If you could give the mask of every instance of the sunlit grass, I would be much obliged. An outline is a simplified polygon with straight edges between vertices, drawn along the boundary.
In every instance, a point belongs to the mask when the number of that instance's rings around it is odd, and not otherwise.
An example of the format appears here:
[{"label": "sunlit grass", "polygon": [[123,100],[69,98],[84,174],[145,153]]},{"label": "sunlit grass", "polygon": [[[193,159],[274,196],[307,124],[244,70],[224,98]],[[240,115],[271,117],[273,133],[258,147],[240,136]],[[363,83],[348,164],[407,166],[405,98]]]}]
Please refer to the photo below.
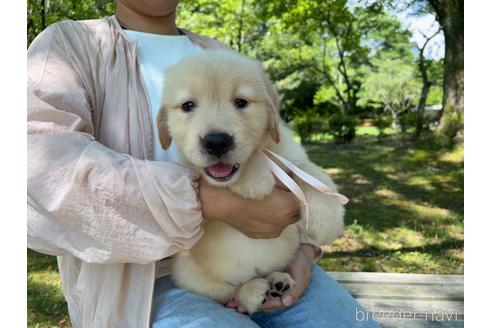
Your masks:
[{"label": "sunlit grass", "polygon": [[28,327],[36,328],[47,327],[70,327],[67,311],[67,306],[62,293],[60,280],[56,265],[56,258],[50,256],[44,255],[28,250],[28,263],[27,300],[28,322]]},{"label": "sunlit grass", "polygon": [[[358,126],[356,129],[356,135],[359,136],[377,136],[379,135],[379,131],[376,127],[372,126]],[[391,128],[388,128],[384,129],[384,134],[389,135],[395,134],[397,132],[393,129]]]},{"label": "sunlit grass", "polygon": [[[356,127],[356,136],[362,137],[367,136],[379,136],[379,130],[373,126],[368,126],[362,125]],[[316,133],[311,136],[311,142],[327,142],[333,140],[333,136],[328,133]],[[392,135],[396,133],[395,129],[389,128],[384,129],[384,134],[388,135]],[[299,144],[301,139],[297,134],[294,138]]]},{"label": "sunlit grass", "polygon": [[379,142],[374,138],[359,139],[352,145],[315,144],[308,146],[311,158],[330,173],[342,192],[352,199],[347,208],[345,233],[334,244],[325,249],[326,253],[320,263],[325,269],[335,271],[370,271],[457,274],[463,274],[463,241],[464,237],[463,218],[463,147],[459,146],[452,150],[437,148],[430,140],[416,143],[403,140],[395,136]]}]

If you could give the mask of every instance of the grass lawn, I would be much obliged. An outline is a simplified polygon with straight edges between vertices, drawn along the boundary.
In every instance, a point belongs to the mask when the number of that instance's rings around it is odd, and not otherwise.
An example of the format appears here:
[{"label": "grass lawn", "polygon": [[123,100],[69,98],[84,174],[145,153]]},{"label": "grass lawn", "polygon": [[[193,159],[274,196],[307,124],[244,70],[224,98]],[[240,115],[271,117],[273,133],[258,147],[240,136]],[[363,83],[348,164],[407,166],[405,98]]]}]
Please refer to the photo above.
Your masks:
[{"label": "grass lawn", "polygon": [[[379,143],[373,129],[365,127],[356,132],[360,137],[351,145],[338,145],[331,143],[319,143],[306,146],[312,160],[325,169],[339,186],[339,190],[351,199],[346,211],[346,228],[342,237],[325,250],[325,254],[319,263],[324,269],[332,271],[371,271],[452,274],[463,274],[464,242],[463,210],[464,176],[463,147],[459,146],[452,150],[438,150],[429,142],[414,143],[401,141],[394,135]],[[28,250],[28,327],[70,327],[56,268],[56,259]]]},{"label": "grass lawn", "polygon": [[[356,136],[359,137],[378,136],[379,132],[377,128],[367,124],[356,127]],[[328,133],[318,133],[311,135],[311,142],[328,142],[333,140],[333,136]],[[397,133],[393,128],[387,128],[383,130],[385,135],[393,135]],[[300,142],[301,138],[299,136],[295,136],[296,142]]]},{"label": "grass lawn", "polygon": [[27,299],[28,327],[36,328],[53,327],[71,327],[68,316],[67,306],[62,293],[57,268],[56,258],[51,256],[40,254],[28,249],[27,254]]},{"label": "grass lawn", "polygon": [[396,137],[389,138],[380,144],[375,138],[367,137],[348,145],[323,144],[307,146],[308,151],[312,160],[325,168],[339,186],[339,190],[351,199],[346,212],[346,228],[342,237],[331,246],[325,249],[326,253],[319,263],[326,269],[332,271],[365,271],[452,274],[463,274],[464,250],[464,226],[463,222],[464,198],[464,150],[462,145],[452,150],[436,150],[431,143],[420,143],[402,142]]}]

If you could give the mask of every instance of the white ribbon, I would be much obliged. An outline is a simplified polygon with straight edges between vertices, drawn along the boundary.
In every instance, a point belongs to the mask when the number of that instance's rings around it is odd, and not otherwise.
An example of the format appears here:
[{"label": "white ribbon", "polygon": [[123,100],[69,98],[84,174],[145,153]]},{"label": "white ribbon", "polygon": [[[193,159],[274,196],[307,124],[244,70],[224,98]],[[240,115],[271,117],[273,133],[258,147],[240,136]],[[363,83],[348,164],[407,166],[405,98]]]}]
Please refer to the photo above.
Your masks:
[{"label": "white ribbon", "polygon": [[323,194],[334,196],[342,205],[348,204],[349,200],[347,197],[339,193],[332,191],[327,185],[301,169],[283,157],[265,148],[263,154],[266,159],[273,174],[294,194],[305,207],[307,220],[306,225],[307,230],[309,223],[309,210],[306,197],[304,193],[297,183],[278,165],[271,159],[267,155],[267,153],[272,155],[288,168],[291,172],[308,184]]}]

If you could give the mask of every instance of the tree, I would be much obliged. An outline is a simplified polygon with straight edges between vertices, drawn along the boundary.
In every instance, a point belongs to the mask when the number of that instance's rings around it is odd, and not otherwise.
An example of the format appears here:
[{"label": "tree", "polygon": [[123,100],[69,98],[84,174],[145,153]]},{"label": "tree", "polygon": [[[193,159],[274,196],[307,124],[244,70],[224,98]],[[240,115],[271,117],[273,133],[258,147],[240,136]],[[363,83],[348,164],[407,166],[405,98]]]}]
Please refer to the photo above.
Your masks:
[{"label": "tree", "polygon": [[444,77],[443,112],[438,131],[450,139],[463,132],[464,108],[464,0],[429,0],[430,5],[434,11],[437,19],[444,32],[445,42]]},{"label": "tree", "polygon": [[363,105],[378,105],[391,115],[393,121],[392,125],[394,129],[401,131],[400,116],[409,111],[414,107],[419,91],[419,84],[416,79],[414,64],[405,60],[387,55],[372,60],[372,66],[367,68],[363,71],[364,81],[361,88],[360,97],[360,103]]},{"label": "tree", "polygon": [[368,54],[368,48],[360,42],[365,31],[361,28],[359,17],[367,17],[369,10],[373,15],[382,9],[375,5],[367,8],[357,7],[353,9],[349,8],[346,0],[314,1],[301,0],[290,3],[290,8],[283,7],[284,11],[276,14],[280,19],[284,31],[288,31],[291,36],[290,45],[283,49],[298,49],[299,63],[309,63],[309,68],[315,71],[322,83],[332,88],[334,97],[339,104],[342,112],[348,115],[352,114],[356,111],[357,93],[361,84],[357,81],[356,69],[364,64],[364,59]]},{"label": "tree", "polygon": [[383,128],[388,122],[387,115],[391,115],[391,124],[394,129],[401,131],[405,128],[401,123],[401,116],[413,109],[420,85],[417,79],[413,46],[410,42],[411,33],[406,29],[402,27],[401,22],[388,13],[384,13],[367,21],[366,24],[370,25],[370,31],[365,42],[371,44],[370,56],[368,56],[368,63],[359,70],[362,86],[360,92],[359,106],[373,107],[372,115],[375,123]]},{"label": "tree", "polygon": [[[282,96],[284,107],[280,114],[288,121],[292,121],[305,130],[324,129],[330,117],[335,122],[353,122],[350,118],[367,116],[379,106],[392,115],[395,127],[398,125],[399,117],[419,100],[419,108],[422,115],[429,93],[435,98],[439,92],[433,89],[437,80],[434,75],[436,63],[424,58],[417,60],[409,40],[411,35],[388,10],[392,8],[390,2],[367,0],[329,0],[321,1],[299,0],[223,0],[218,7],[216,0],[182,0],[178,10],[178,25],[204,35],[215,37],[232,48],[261,61]],[[41,30],[51,23],[65,19],[78,19],[97,18],[114,12],[114,0],[60,0],[56,1],[28,0],[28,42],[32,41]],[[414,3],[425,4],[426,11],[430,10],[427,0],[406,0]],[[416,80],[417,62],[420,66],[422,82]],[[420,98],[415,91],[416,86],[421,87]],[[392,70],[384,65],[395,65]],[[405,90],[396,90],[398,85]]]},{"label": "tree", "polygon": [[30,44],[39,33],[52,23],[67,19],[77,20],[86,19],[95,19],[114,14],[115,2],[111,0],[59,0],[55,1],[37,0],[28,0],[27,9],[27,43]]},{"label": "tree", "polygon": [[258,41],[265,33],[265,24],[259,17],[257,11],[258,7],[253,0],[223,0],[219,6],[216,0],[183,0],[178,7],[178,25],[208,36],[212,36],[218,39],[236,51],[247,54],[254,57],[256,56]]},{"label": "tree", "polygon": [[421,134],[423,129],[425,108],[429,92],[432,85],[436,84],[436,80],[431,77],[429,70],[430,70],[429,66],[431,66],[433,62],[432,60],[427,60],[424,55],[426,48],[428,44],[435,36],[439,34],[441,30],[440,29],[430,36],[423,35],[426,40],[422,46],[418,47],[419,53],[418,67],[422,80],[422,86],[420,94],[419,101],[417,107],[417,115],[415,135],[417,139]]}]

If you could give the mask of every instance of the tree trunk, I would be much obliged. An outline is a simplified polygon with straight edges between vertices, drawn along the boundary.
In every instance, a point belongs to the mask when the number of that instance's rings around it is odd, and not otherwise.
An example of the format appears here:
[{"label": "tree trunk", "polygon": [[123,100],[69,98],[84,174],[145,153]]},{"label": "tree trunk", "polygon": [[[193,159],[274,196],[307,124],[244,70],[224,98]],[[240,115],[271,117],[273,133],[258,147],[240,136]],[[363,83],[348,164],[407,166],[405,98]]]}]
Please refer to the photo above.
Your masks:
[{"label": "tree trunk", "polygon": [[98,10],[100,13],[104,13],[106,8],[106,3],[109,1],[101,0],[97,0],[96,2],[96,6]]},{"label": "tree trunk", "polygon": [[46,27],[46,2],[45,0],[41,0],[41,31],[43,31]]},{"label": "tree trunk", "polygon": [[422,87],[421,91],[418,105],[417,110],[417,116],[415,136],[417,138],[419,138],[423,128],[425,111],[425,107],[429,91],[433,83],[429,78],[425,61],[425,49],[429,42],[433,38],[441,31],[439,30],[429,37],[426,36],[426,40],[422,47],[419,48],[419,70],[421,74],[422,78]]},{"label": "tree trunk", "polygon": [[424,82],[422,88],[417,109],[418,114],[417,117],[415,136],[417,138],[419,137],[422,132],[423,128],[424,119],[425,111],[425,107],[428,94],[431,85],[432,84],[427,81],[428,82]]},{"label": "tree trunk", "polygon": [[392,123],[391,125],[394,130],[400,132],[404,132],[400,123],[398,112],[398,110],[392,106],[389,106],[387,107],[391,115],[392,119]]},{"label": "tree trunk", "polygon": [[242,49],[243,35],[243,17],[245,2],[245,0],[243,0],[241,3],[241,9],[239,15],[239,19],[237,37],[237,50],[240,54]]},{"label": "tree trunk", "polygon": [[417,122],[415,128],[415,137],[418,138],[422,132],[424,123],[425,108],[425,104],[427,101],[427,97],[429,93],[430,88],[433,83],[429,78],[425,64],[425,55],[424,57],[425,48],[429,42],[434,37],[441,31],[440,29],[430,37],[426,36],[426,40],[421,48],[419,48],[419,70],[422,77],[422,89],[420,93],[419,103],[417,109]]},{"label": "tree trunk", "polygon": [[430,0],[429,1],[444,32],[445,42],[444,75],[444,88],[442,116],[438,128],[438,132],[451,140],[463,133],[464,107],[464,0]]}]

